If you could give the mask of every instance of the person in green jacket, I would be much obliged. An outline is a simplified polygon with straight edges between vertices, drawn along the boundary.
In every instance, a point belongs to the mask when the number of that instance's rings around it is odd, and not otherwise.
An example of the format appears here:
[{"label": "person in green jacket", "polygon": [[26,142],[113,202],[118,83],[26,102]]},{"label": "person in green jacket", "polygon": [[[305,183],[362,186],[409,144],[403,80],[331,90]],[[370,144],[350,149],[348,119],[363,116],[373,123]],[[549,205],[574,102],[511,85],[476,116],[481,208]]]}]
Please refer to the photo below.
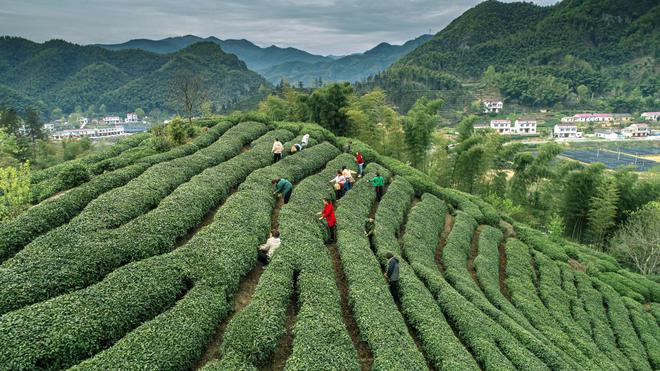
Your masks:
[{"label": "person in green jacket", "polygon": [[274,196],[280,193],[283,195],[284,203],[287,204],[291,196],[293,186],[291,182],[285,179],[281,178],[276,178],[271,181],[275,186]]},{"label": "person in green jacket", "polygon": [[380,202],[382,198],[383,194],[384,179],[383,178],[378,171],[377,173],[376,171],[376,176],[368,181],[375,187],[377,201]]}]

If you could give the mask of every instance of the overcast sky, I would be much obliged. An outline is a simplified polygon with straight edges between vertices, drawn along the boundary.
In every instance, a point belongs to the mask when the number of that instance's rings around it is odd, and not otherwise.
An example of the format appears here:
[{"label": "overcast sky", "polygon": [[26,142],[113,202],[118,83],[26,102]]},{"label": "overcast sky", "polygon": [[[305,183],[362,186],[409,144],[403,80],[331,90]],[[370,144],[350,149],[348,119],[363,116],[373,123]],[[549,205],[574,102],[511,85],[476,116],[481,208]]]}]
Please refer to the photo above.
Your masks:
[{"label": "overcast sky", "polygon": [[[0,0],[0,35],[20,36],[39,42],[57,38],[81,44],[98,43],[119,43],[135,38],[157,39],[190,34],[201,36],[215,36],[222,39],[244,38],[262,46],[274,45],[295,47],[319,54],[345,54],[364,51],[383,41],[398,44],[430,31],[435,34],[464,11],[477,4],[478,0],[205,0]],[[538,5],[553,5],[557,0],[534,0]]]}]

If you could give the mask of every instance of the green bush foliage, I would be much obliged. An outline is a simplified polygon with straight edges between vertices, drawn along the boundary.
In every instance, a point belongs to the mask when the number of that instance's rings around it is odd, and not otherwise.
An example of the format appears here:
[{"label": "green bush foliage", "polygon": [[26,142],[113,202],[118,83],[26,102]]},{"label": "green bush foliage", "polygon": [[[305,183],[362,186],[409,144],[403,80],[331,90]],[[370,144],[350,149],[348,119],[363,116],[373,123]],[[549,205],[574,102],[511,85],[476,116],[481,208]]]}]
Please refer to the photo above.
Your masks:
[{"label": "green bush foliage", "polygon": [[[453,332],[441,310],[433,297],[406,262],[402,260],[401,276],[399,286],[401,293],[401,304],[405,318],[417,332],[427,357],[437,370],[469,370],[478,369],[478,365]],[[447,207],[445,203],[431,194],[424,194],[418,204],[411,209],[403,238],[403,254],[405,255],[408,249],[419,249],[425,246],[436,246],[443,228]],[[387,197],[391,195],[388,191]]]},{"label": "green bush foliage", "polygon": [[238,154],[243,146],[265,132],[265,125],[254,123],[242,123],[229,130],[215,143],[191,155],[153,166],[124,186],[105,193],[87,205],[84,210],[67,224],[52,231],[31,243],[12,258],[3,263],[0,275],[1,289],[0,314],[8,311],[86,286],[97,281],[118,266],[162,252],[174,244],[176,237],[185,234],[187,228],[195,225],[213,205],[213,200],[193,183],[172,194],[176,188],[190,180],[193,176]]},{"label": "green bush foliage", "polygon": [[0,262],[7,259],[37,237],[67,222],[77,215],[92,201],[104,193],[124,185],[141,174],[150,166],[156,164],[161,160],[165,161],[193,153],[197,150],[207,146],[216,141],[228,128],[222,125],[218,125],[196,139],[196,144],[190,144],[190,151],[181,151],[181,149],[175,149],[146,162],[137,164],[118,170],[97,176],[90,181],[77,187],[57,198],[43,202],[31,208],[12,221],[5,223],[0,231]]}]

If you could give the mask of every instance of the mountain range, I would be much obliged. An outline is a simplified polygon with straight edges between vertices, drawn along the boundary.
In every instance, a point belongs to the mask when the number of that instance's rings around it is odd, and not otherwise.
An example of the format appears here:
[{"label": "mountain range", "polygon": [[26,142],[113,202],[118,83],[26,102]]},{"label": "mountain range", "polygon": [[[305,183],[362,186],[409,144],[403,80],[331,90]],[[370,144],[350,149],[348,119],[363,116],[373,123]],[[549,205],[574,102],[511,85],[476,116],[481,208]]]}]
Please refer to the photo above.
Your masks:
[{"label": "mountain range", "polygon": [[[658,102],[659,69],[657,61],[660,50],[660,5],[657,0],[564,0],[552,6],[538,6],[531,3],[506,3],[488,0],[466,11],[428,41],[401,58],[384,72],[374,77],[365,85],[369,88],[377,86],[388,88],[398,102],[408,106],[412,100],[408,92],[454,89],[457,83],[480,81],[489,65],[499,74],[495,82],[505,99],[532,106],[551,106],[565,101],[577,93],[579,86],[584,85],[593,96],[608,96],[639,90],[641,95]],[[624,105],[621,109],[635,110]]]},{"label": "mountain range", "polygon": [[179,110],[176,98],[173,94],[173,81],[185,74],[194,74],[203,79],[209,100],[219,107],[237,107],[252,99],[252,105],[261,85],[268,84],[260,75],[248,69],[245,63],[232,54],[225,53],[217,44],[208,42],[196,43],[170,54],[159,54],[142,50],[122,50],[114,51],[95,46],[82,46],[59,40],[37,43],[18,37],[0,37],[0,104],[20,108],[35,106],[47,111],[59,106],[64,112],[71,112],[77,107],[84,109],[91,105],[105,105],[108,112],[125,112],[140,107],[147,111],[156,108],[172,112]]},{"label": "mountain range", "polygon": [[197,42],[211,42],[217,44],[227,53],[235,54],[238,58],[245,62],[248,67],[264,76],[270,82],[275,84],[283,79],[293,83],[303,82],[305,86],[311,86],[319,79],[326,81],[344,81],[355,82],[386,69],[399,58],[431,38],[431,35],[423,35],[402,45],[393,45],[386,43],[382,43],[363,53],[357,53],[345,56],[325,56],[315,55],[299,49],[289,47],[283,48],[276,46],[260,47],[245,39],[238,40],[232,39],[222,40],[212,36],[205,38],[192,35],[167,38],[159,40],[136,39],[120,44],[98,44],[96,45],[111,50],[139,49],[157,53],[172,53]]}]

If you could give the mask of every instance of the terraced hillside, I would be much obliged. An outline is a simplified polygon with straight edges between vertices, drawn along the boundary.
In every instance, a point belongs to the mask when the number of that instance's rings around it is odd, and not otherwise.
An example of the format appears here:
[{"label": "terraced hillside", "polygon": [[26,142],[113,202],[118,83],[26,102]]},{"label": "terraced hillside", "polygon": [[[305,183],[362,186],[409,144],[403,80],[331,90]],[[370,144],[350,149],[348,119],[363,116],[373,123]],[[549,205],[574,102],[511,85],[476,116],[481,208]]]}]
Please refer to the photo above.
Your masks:
[{"label": "terraced hillside", "polygon": [[[169,153],[155,154],[158,160],[120,160],[128,150],[104,159],[119,163],[56,199],[49,199],[27,211],[18,224],[3,225],[0,243],[0,370],[44,369],[271,370],[289,369],[464,370],[650,370],[660,368],[660,284],[623,269],[613,258],[576,244],[552,240],[536,230],[502,219],[494,208],[477,197],[438,187],[416,170],[353,141],[368,159],[366,173],[336,205],[338,241],[329,243],[316,213],[322,209],[322,198],[334,196],[330,179],[340,166],[354,167],[353,155],[339,152],[345,141],[314,125],[288,123],[218,122],[192,144]],[[274,164],[270,152],[273,139],[278,138],[288,147],[307,132],[312,136],[309,147]],[[257,246],[265,241],[271,228],[279,228],[282,244],[266,267],[257,262]],[[391,295],[383,275],[387,252],[394,253],[401,265],[397,299]],[[291,179],[295,189],[287,205],[273,195],[272,177]],[[385,195],[379,203],[368,180],[378,172],[386,179]],[[366,217],[375,217],[375,235],[371,242],[361,229]],[[28,217],[34,211],[60,201],[43,216]]]}]

